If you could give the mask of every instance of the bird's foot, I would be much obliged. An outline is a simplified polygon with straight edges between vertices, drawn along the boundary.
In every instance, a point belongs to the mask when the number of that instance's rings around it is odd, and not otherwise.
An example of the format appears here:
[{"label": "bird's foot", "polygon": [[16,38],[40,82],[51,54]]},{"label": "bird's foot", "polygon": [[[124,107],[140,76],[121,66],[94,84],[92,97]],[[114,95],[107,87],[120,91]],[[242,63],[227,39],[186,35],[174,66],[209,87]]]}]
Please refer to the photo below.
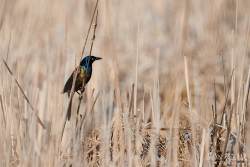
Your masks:
[{"label": "bird's foot", "polygon": [[80,91],[81,91],[81,95],[85,90],[85,87],[82,87]]},{"label": "bird's foot", "polygon": [[77,92],[79,95],[79,100],[81,100],[83,96],[82,92],[78,92],[77,90]]}]

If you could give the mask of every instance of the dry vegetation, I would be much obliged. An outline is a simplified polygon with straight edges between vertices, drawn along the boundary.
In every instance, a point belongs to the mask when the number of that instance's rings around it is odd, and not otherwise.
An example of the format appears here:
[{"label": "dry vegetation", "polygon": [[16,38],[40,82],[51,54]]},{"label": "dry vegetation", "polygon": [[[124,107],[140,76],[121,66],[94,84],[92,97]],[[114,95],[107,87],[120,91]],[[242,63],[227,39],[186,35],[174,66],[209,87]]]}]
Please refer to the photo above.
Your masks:
[{"label": "dry vegetation", "polygon": [[[100,0],[98,24],[93,54],[102,57],[103,61],[95,62],[93,76],[85,91],[79,115],[76,112],[78,97],[74,97],[72,121],[67,122],[62,140],[61,135],[69,99],[61,93],[65,81],[79,61],[95,1],[91,0],[72,1],[68,0],[0,0],[0,114],[0,166],[106,166],[191,166],[248,166],[248,159],[250,155],[249,112],[248,100],[250,72],[249,26],[250,22],[250,1],[244,0],[130,0]],[[47,128],[43,129],[37,122],[38,115]],[[13,73],[11,76],[2,60],[6,61]],[[22,94],[22,89],[29,99],[30,105]],[[17,85],[15,79],[21,84],[21,90]]]}]

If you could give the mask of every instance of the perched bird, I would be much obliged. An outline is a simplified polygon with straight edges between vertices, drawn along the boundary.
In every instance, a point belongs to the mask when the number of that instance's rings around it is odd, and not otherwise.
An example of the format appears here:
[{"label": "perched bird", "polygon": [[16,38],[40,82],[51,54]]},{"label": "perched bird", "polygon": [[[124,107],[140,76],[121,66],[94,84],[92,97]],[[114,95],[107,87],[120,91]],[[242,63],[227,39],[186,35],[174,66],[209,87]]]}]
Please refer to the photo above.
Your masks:
[{"label": "perched bird", "polygon": [[[92,73],[92,65],[94,61],[102,59],[103,58],[92,56],[87,56],[83,58],[80,63],[80,66],[74,70],[69,78],[66,82],[63,91],[63,93],[68,93],[68,96],[70,96],[71,89],[73,84],[74,76],[74,72],[77,71],[75,85],[73,92],[73,93],[77,92],[79,94],[83,92],[84,92],[85,88],[86,83],[87,84],[91,77]],[[68,113],[67,115],[69,121],[71,114],[71,102],[70,100],[68,111]]]}]

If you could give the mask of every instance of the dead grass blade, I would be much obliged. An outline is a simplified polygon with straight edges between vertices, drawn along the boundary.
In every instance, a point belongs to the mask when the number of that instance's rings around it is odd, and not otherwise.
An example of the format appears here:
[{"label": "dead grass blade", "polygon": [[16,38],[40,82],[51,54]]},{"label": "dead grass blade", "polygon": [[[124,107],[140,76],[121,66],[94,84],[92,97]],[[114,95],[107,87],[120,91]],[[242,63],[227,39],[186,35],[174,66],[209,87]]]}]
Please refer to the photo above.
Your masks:
[{"label": "dead grass blade", "polygon": [[3,104],[2,94],[1,96],[0,94],[0,99],[1,107],[3,115],[4,125],[6,128],[6,118],[4,109]]},{"label": "dead grass blade", "polygon": [[[89,26],[86,38],[85,37],[85,41],[83,47],[81,56],[83,57],[84,55],[84,53],[88,39],[90,32],[94,19],[95,13],[96,15],[97,18],[97,14],[96,13],[97,13],[97,9],[99,1],[100,0],[97,0],[95,6],[92,16]],[[97,26],[97,23],[96,24]]]},{"label": "dead grass blade", "polygon": [[26,101],[29,105],[32,110],[35,114],[36,117],[39,124],[43,129],[47,129],[46,128],[44,124],[41,120],[39,116],[38,115],[37,110],[34,108],[29,99],[25,93],[23,89],[14,75],[7,63],[3,58],[2,60],[6,68],[12,77],[14,78],[15,82],[17,85],[22,94]]},{"label": "dead grass blade", "polygon": [[[94,17],[97,12],[97,9],[99,0],[97,0],[95,6],[92,17],[90,23],[85,41],[83,47],[81,55],[81,59],[80,60],[77,68],[74,72],[74,74],[72,86],[70,94],[70,99],[68,105],[67,112],[64,118],[63,129],[62,127],[61,138],[61,142],[63,137],[65,126],[67,121],[67,117],[71,114],[71,107],[74,94],[75,84],[78,71],[79,73],[79,68],[80,62],[82,58],[84,55],[84,53],[88,39],[90,33],[91,27],[93,23]],[[81,103],[81,100],[79,100],[79,103]],[[78,99],[81,99],[81,95],[80,98]],[[96,28],[95,26],[95,28],[94,31]],[[83,86],[85,86],[84,84]],[[83,93],[82,91],[81,93]],[[96,20],[97,22],[97,19]],[[97,26],[97,23],[96,24]],[[95,35],[95,32],[94,33]]]},{"label": "dead grass blade", "polygon": [[[94,108],[95,105],[99,96],[99,92],[98,92],[91,107],[89,112],[91,112],[89,113],[93,112]],[[81,132],[82,131],[83,123],[88,113],[86,111],[84,115],[85,116],[83,116],[80,124],[80,128],[79,132]]]},{"label": "dead grass blade", "polygon": [[[229,97],[230,89],[227,89],[227,91],[225,95],[225,101],[222,111],[222,115],[220,125],[222,125],[223,121],[223,117],[225,116],[227,103],[229,99]],[[230,77],[229,88],[231,87],[232,80],[234,72],[234,69],[233,69]]]}]

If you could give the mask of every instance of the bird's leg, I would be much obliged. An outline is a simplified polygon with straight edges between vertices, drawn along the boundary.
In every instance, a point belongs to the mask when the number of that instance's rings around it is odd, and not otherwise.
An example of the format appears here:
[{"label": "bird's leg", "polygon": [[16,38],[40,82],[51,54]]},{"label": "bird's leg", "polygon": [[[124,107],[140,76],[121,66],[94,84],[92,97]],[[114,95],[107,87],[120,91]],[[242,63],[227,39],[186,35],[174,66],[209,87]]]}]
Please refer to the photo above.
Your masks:
[{"label": "bird's leg", "polygon": [[80,91],[81,91],[81,95],[85,90],[85,86],[83,86]]},{"label": "bird's leg", "polygon": [[81,96],[81,92],[77,91],[76,91],[79,96]]},{"label": "bird's leg", "polygon": [[80,90],[76,91],[79,96],[81,97],[83,93],[85,90],[85,88],[81,88]]},{"label": "bird's leg", "polygon": [[67,92],[68,96],[69,99],[70,95],[70,92],[71,91]]}]

